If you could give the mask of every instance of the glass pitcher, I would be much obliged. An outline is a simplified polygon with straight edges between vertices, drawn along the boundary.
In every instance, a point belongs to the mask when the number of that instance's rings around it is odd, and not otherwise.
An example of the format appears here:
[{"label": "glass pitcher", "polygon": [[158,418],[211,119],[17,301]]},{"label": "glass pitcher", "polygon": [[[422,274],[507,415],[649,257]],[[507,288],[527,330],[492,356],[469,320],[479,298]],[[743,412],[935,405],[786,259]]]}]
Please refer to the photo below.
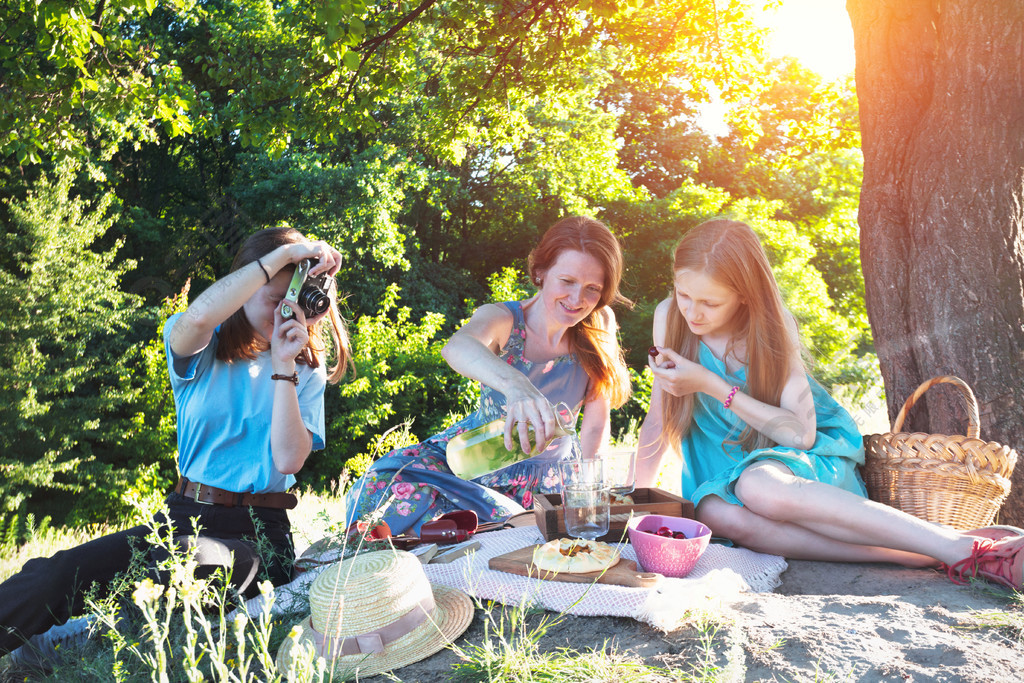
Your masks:
[{"label": "glass pitcher", "polygon": [[[529,453],[524,453],[519,445],[518,435],[514,432],[514,447],[512,451],[506,450],[504,442],[504,432],[505,418],[501,418],[458,435],[451,439],[446,447],[447,463],[452,472],[463,479],[468,480],[496,471],[514,463],[531,457]],[[567,404],[560,402],[553,407],[556,418],[555,435],[552,439],[575,434],[575,417]],[[544,450],[551,441],[538,447],[537,452]],[[532,425],[529,430],[532,442],[534,432]]]}]

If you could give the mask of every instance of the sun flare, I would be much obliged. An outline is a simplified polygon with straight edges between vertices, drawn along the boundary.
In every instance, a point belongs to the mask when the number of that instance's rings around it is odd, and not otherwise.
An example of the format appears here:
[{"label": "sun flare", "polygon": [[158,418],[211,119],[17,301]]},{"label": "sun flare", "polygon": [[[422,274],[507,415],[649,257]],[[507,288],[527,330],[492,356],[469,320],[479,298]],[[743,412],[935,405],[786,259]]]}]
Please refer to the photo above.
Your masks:
[{"label": "sun flare", "polygon": [[845,0],[782,0],[781,6],[758,13],[757,8],[765,3],[754,3],[758,24],[770,30],[767,42],[768,51],[775,56],[793,56],[806,66],[829,80],[840,78],[853,71],[854,65],[853,33],[849,17],[845,8]]}]

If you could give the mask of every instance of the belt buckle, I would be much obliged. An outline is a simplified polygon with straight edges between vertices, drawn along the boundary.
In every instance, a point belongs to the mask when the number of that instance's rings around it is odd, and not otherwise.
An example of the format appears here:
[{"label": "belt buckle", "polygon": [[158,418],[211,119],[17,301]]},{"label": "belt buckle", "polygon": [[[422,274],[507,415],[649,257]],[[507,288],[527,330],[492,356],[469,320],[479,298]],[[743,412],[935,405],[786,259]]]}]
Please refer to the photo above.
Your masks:
[{"label": "belt buckle", "polygon": [[196,482],[194,491],[193,496],[193,500],[198,504],[205,505],[209,505],[211,506],[215,504],[210,501],[200,500],[199,498],[203,484]]}]

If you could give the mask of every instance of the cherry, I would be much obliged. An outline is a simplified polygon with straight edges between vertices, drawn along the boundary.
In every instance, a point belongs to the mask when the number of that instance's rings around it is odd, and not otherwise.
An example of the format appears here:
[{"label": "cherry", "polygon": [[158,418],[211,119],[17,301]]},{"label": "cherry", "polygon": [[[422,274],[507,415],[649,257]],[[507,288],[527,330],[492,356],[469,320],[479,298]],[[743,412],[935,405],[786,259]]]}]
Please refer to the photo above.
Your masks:
[{"label": "cherry", "polygon": [[655,346],[651,346],[648,351],[648,354],[652,357],[656,357],[659,355],[659,351],[657,347]]},{"label": "cherry", "polygon": [[663,526],[655,530],[647,529],[642,531],[649,534],[656,535],[660,537],[678,539],[686,539],[687,537],[684,532],[671,530],[668,526]]}]

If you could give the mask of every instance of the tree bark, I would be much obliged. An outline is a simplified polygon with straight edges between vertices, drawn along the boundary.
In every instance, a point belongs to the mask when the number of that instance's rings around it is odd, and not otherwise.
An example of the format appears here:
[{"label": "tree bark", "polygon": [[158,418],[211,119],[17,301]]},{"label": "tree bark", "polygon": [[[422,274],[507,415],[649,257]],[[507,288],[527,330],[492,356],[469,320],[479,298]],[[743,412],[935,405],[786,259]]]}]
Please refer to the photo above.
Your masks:
[{"label": "tree bark", "polygon": [[[981,438],[1004,443],[1020,451],[1024,445],[1024,91],[1024,2],[1011,0],[847,0],[855,37],[856,75],[864,156],[864,173],[859,216],[867,308],[884,381],[891,421],[913,389],[928,378],[948,374],[959,376],[973,388],[979,404]],[[934,388],[915,407],[904,430],[964,435],[967,416],[954,391]],[[1024,526],[1024,462],[1014,472],[1012,492],[1001,512],[1001,521]]]}]

